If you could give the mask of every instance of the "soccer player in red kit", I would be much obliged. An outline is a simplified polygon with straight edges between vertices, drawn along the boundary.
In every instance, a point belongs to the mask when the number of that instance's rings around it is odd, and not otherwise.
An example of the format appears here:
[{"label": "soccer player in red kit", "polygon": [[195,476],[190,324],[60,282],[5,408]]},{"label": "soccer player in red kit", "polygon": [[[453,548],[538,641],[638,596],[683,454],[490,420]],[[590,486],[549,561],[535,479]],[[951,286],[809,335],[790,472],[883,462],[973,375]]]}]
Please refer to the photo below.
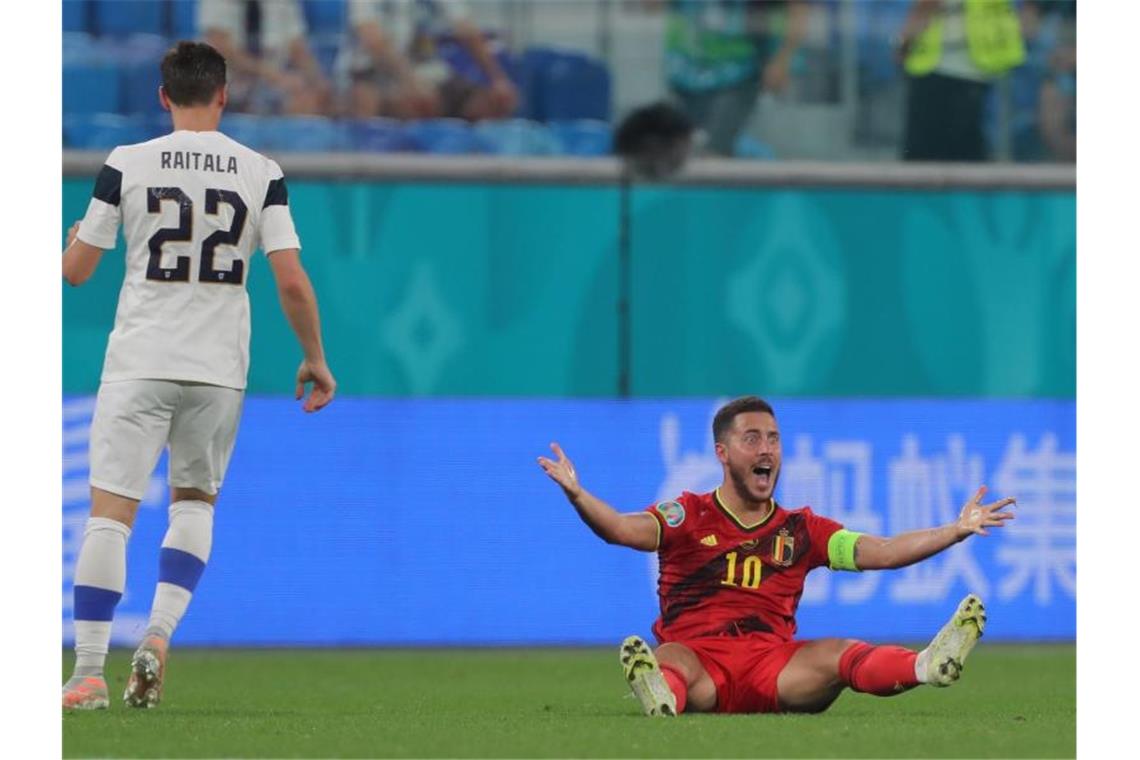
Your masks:
[{"label": "soccer player in red kit", "polygon": [[659,642],[655,654],[639,636],[627,637],[619,653],[625,676],[647,715],[675,715],[684,711],[736,713],[824,711],[845,688],[881,696],[895,695],[921,684],[946,687],[958,679],[965,660],[984,630],[985,614],[981,600],[969,594],[927,648],[917,652],[898,646],[876,646],[850,639],[795,640],[795,615],[808,571],[825,565],[833,570],[858,571],[906,567],[934,555],[974,534],[987,535],[987,528],[1000,527],[1014,515],[1002,509],[1015,502],[1011,497],[983,505],[984,485],[966,505],[955,523],[885,538],[853,532],[805,507],[787,510],[773,500],[782,460],[779,429],[771,405],[755,395],[734,400],[717,411],[713,424],[715,450],[725,476],[715,492],[700,495],[687,492],[638,513],[622,514],[581,487],[575,468],[556,442],[551,447],[557,459],[538,457],[539,465],[563,490],[583,521],[606,542],[659,553],[661,614],[652,629]]}]

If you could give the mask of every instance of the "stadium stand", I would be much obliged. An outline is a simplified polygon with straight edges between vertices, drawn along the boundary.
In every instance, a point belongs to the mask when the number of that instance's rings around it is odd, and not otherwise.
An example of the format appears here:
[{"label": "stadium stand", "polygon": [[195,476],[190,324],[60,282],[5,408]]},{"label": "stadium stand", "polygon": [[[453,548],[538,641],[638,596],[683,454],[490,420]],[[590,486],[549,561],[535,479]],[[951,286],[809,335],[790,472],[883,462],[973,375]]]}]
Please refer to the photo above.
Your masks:
[{"label": "stadium stand", "polygon": [[148,0],[94,0],[94,28],[100,35],[123,36],[134,34],[165,34],[169,28],[168,22],[169,2],[152,2]]},{"label": "stadium stand", "polygon": [[170,28],[171,36],[176,39],[184,39],[196,37],[196,17],[197,5],[196,0],[171,0],[170,21]]},{"label": "stadium stand", "polygon": [[[415,152],[449,155],[489,153],[512,156],[601,156],[609,153],[612,140],[610,124],[612,89],[610,73],[600,61],[573,50],[536,46],[516,55],[499,45],[499,59],[504,69],[520,88],[521,102],[516,118],[473,125],[451,118],[402,123],[386,119],[340,120],[306,117],[274,117],[229,113],[222,127],[236,139],[258,149],[314,151]],[[64,0],[63,77],[64,147],[80,149],[105,149],[137,139],[148,139],[164,131],[166,120],[156,95],[161,80],[156,64],[173,40],[196,37],[196,0]],[[303,4],[313,52],[326,72],[331,72],[346,40],[347,13],[345,3],[307,0]],[[454,39],[440,38],[440,54],[452,67],[475,80],[484,75]]]},{"label": "stadium stand", "polygon": [[62,23],[64,33],[86,32],[90,26],[89,15],[89,3],[85,0],[65,0],[62,5]]}]

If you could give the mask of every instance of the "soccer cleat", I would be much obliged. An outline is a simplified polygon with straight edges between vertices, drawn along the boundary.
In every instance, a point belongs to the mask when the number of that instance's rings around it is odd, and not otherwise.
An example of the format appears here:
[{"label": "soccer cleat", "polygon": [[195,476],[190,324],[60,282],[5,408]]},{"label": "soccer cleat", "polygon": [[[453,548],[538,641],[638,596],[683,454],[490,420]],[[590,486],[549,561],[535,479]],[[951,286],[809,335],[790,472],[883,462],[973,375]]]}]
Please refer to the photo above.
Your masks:
[{"label": "soccer cleat", "polygon": [[123,699],[128,706],[139,708],[152,708],[157,706],[161,699],[168,642],[159,636],[149,635],[144,638],[132,658],[130,675]]},{"label": "soccer cleat", "polygon": [[109,705],[108,691],[106,683],[102,677],[92,676],[73,676],[63,686],[62,703],[63,709],[74,710],[87,710],[108,709]]},{"label": "soccer cleat", "polygon": [[634,695],[639,701],[645,714],[649,716],[676,716],[676,698],[666,681],[651,648],[639,636],[630,636],[623,641],[620,651],[620,661],[623,668],[623,673]]},{"label": "soccer cleat", "polygon": [[966,659],[983,634],[986,621],[984,606],[978,596],[970,594],[962,600],[954,614],[933,639],[929,646],[919,654],[920,666],[925,672],[926,683],[940,687],[949,686],[959,679]]}]

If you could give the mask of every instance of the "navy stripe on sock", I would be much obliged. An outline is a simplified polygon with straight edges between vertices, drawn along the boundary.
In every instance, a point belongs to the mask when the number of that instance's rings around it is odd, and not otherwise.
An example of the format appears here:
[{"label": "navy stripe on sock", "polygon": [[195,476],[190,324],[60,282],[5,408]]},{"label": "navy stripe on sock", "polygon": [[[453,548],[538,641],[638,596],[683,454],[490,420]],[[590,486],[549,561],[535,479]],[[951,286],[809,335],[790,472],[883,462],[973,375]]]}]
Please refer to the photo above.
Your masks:
[{"label": "navy stripe on sock", "polygon": [[121,598],[123,593],[107,589],[81,585],[75,585],[74,590],[74,620],[107,622],[112,620],[115,607]]},{"label": "navy stripe on sock", "polygon": [[179,586],[189,591],[193,592],[205,568],[205,563],[193,554],[173,548],[163,547],[160,553],[159,581]]}]

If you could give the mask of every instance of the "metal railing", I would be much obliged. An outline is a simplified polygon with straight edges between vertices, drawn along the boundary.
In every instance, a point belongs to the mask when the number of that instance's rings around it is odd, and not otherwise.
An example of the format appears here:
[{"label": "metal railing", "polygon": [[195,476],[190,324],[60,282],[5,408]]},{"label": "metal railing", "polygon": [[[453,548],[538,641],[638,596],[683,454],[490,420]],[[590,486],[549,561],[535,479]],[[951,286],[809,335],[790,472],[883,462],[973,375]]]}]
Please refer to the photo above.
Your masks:
[{"label": "metal railing", "polygon": [[[1076,190],[1076,167],[1070,164],[926,164],[904,163],[844,163],[801,161],[758,162],[723,159],[695,159],[668,184],[699,186],[750,187],[864,187],[868,188]],[[588,159],[410,155],[404,154],[317,153],[281,153],[273,155],[289,178],[368,179],[383,182],[452,182],[617,185],[621,180],[622,164],[615,158]],[[63,175],[76,177],[94,176],[108,154],[102,151],[65,151],[63,155]]]}]

